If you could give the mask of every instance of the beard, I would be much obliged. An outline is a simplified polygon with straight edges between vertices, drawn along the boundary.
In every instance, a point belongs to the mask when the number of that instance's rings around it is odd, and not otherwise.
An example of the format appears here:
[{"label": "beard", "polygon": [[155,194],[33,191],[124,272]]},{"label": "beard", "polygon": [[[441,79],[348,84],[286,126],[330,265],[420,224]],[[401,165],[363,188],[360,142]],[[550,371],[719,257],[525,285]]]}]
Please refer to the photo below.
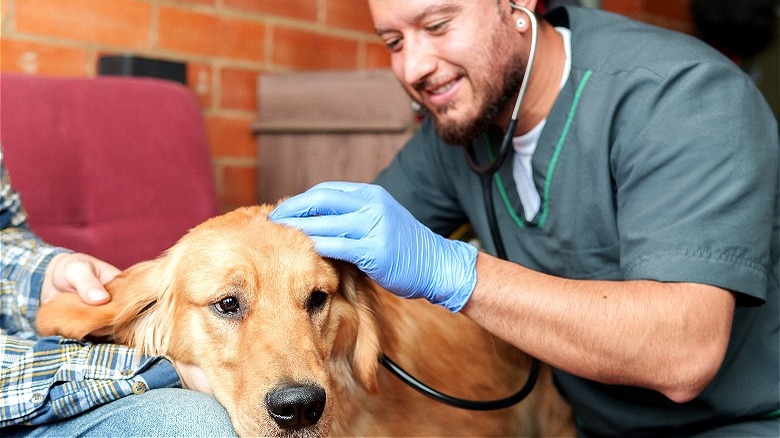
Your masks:
[{"label": "beard", "polygon": [[438,107],[431,111],[437,133],[447,143],[458,146],[468,146],[491,125],[497,124],[497,119],[507,108],[510,103],[517,97],[524,75],[524,65],[519,55],[514,55],[506,64],[500,82],[489,78],[483,78],[484,88],[482,94],[483,98],[477,111],[476,116],[463,121],[448,120],[443,117],[454,105],[449,104]]}]

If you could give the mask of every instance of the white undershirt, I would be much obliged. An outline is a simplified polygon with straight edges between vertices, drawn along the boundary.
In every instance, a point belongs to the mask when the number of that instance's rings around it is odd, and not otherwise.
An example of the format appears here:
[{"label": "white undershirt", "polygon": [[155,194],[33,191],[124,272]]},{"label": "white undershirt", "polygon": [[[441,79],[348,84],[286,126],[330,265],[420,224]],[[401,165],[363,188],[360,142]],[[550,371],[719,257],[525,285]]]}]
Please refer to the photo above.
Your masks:
[{"label": "white undershirt", "polygon": [[[513,138],[513,148],[515,152],[513,163],[513,175],[524,211],[526,221],[532,221],[540,209],[541,199],[540,195],[536,189],[533,179],[531,161],[542,131],[546,122],[546,117],[528,132],[522,135]],[[571,34],[569,29],[562,27],[555,27],[562,38],[566,57],[560,88],[562,88],[568,79],[571,68],[571,49],[570,42]]]}]

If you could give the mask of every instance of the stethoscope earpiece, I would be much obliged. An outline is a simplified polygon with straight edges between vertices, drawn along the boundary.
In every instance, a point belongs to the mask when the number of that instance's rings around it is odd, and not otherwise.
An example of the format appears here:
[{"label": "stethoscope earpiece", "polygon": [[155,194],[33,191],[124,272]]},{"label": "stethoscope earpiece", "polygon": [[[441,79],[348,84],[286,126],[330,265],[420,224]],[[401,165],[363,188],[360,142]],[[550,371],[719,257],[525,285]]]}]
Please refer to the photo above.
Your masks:
[{"label": "stethoscope earpiece", "polygon": [[[538,24],[534,13],[526,7],[518,5],[510,1],[510,7],[517,10],[524,12],[527,16],[531,24],[531,47],[527,64],[509,124],[496,158],[491,162],[485,165],[478,165],[476,155],[472,145],[466,148],[467,152],[467,162],[470,168],[479,175],[486,175],[490,176],[498,170],[505,160],[510,148],[512,139],[518,122],[519,110],[523,100],[534,62],[537,44],[538,28]],[[518,28],[520,25],[520,21],[525,19],[521,17],[517,21]]]}]

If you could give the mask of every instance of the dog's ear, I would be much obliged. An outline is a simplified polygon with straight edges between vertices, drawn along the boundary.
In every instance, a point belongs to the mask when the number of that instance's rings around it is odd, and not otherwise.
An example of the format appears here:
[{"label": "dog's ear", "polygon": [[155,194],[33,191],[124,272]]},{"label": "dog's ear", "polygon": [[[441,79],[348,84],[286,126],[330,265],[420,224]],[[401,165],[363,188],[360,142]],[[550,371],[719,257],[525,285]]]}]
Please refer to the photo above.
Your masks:
[{"label": "dog's ear", "polygon": [[341,303],[343,308],[333,310],[339,313],[340,322],[332,353],[335,360],[351,370],[351,376],[366,390],[371,393],[376,393],[378,389],[377,375],[381,350],[381,337],[377,318],[379,302],[376,295],[379,291],[374,283],[353,266],[344,264],[339,270],[341,275],[341,294],[344,299]]},{"label": "dog's ear", "polygon": [[91,306],[84,303],[76,293],[59,293],[51,300],[41,304],[38,310],[35,323],[38,333],[44,336],[60,335],[69,338],[84,340],[91,336],[101,336],[105,334],[117,306],[107,304],[102,306]]},{"label": "dog's ear", "polygon": [[149,355],[154,343],[160,344],[148,338],[150,333],[139,333],[138,326],[150,317],[158,303],[162,291],[170,286],[171,276],[168,259],[171,255],[167,254],[155,260],[141,262],[124,271],[105,286],[112,298],[108,304],[95,306],[84,303],[76,293],[59,293],[50,301],[41,305],[36,316],[37,331],[44,335],[58,335],[81,340],[96,337],[106,337],[111,341],[140,348]]},{"label": "dog's ear", "polygon": [[175,274],[175,259],[176,246],[156,260],[140,263],[127,270],[106,286],[112,296],[112,303],[117,300],[117,307],[109,328],[112,339],[119,343],[136,347],[142,354],[167,354],[171,329],[168,325],[172,319],[169,314],[172,310],[172,290]]}]

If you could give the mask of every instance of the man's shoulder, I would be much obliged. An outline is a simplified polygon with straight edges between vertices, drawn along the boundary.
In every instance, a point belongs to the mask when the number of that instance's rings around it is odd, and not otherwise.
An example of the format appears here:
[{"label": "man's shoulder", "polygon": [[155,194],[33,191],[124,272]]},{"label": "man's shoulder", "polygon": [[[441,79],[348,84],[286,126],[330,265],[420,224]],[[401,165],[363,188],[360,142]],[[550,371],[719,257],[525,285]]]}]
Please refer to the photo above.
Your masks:
[{"label": "man's shoulder", "polygon": [[660,75],[666,75],[682,66],[701,65],[710,65],[729,68],[738,71],[737,67],[715,49],[694,36],[652,25],[610,12],[573,7],[565,9],[567,26],[571,30],[572,58],[572,67],[608,74],[618,74],[636,69],[651,70]]}]

